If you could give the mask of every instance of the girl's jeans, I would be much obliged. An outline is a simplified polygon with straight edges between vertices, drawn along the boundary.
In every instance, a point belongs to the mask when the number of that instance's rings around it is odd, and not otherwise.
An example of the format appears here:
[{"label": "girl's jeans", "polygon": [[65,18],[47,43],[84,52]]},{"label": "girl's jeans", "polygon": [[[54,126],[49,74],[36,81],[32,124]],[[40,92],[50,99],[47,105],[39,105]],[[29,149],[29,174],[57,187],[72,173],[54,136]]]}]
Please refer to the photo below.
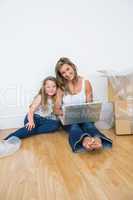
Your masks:
[{"label": "girl's jeans", "polygon": [[27,116],[25,117],[24,122],[24,127],[23,127],[12,133],[5,138],[6,139],[10,138],[11,136],[15,136],[19,138],[24,138],[39,134],[47,133],[57,131],[59,129],[60,125],[60,121],[58,120],[48,119],[44,117],[39,116],[41,115],[34,114],[34,118],[35,128],[31,129],[33,130],[28,130],[25,126],[28,122],[28,120]]},{"label": "girl's jeans", "polygon": [[112,143],[111,139],[108,138],[104,135],[95,127],[94,123],[90,122],[86,122],[84,123],[80,123],[78,124],[66,125],[62,127],[69,133],[69,142],[73,152],[76,152],[84,150],[83,146],[82,145],[83,138],[86,136],[94,137],[98,137],[100,138],[102,142],[103,148],[108,148],[112,147]]}]

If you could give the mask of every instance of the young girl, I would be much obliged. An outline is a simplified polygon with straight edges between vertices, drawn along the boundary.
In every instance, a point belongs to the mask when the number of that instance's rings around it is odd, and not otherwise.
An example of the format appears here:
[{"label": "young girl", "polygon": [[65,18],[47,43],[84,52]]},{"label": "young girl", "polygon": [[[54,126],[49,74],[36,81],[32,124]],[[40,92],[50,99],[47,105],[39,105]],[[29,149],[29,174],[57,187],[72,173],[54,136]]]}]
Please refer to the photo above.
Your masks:
[{"label": "young girl", "polygon": [[[59,59],[56,65],[55,70],[56,76],[60,89],[58,89],[57,93],[57,97],[55,105],[55,110],[56,114],[61,115],[63,114],[61,109],[62,105],[76,104],[88,102],[92,101],[92,88],[90,83],[89,80],[85,80],[80,76],[77,73],[76,67],[74,63],[72,63],[70,59],[65,57]],[[69,142],[73,151],[76,152],[81,150],[85,150],[89,151],[101,149],[103,147],[111,147],[112,145],[112,141],[104,135],[97,129],[96,128],[93,123],[89,122],[85,122],[85,123],[74,124],[70,125],[65,125],[64,128],[69,134]]]},{"label": "young girl", "polygon": [[[51,76],[50,76],[45,79],[44,80],[42,86],[40,90],[34,99],[32,103],[29,108],[28,114],[26,116],[24,120],[24,127],[21,128],[7,136],[3,141],[0,141],[0,148],[3,152],[4,144],[6,149],[8,139],[12,137],[13,136],[15,136],[19,138],[24,138],[39,134],[43,134],[56,131],[59,129],[60,125],[59,119],[56,116],[53,111],[53,108],[56,96],[57,88],[57,82],[55,78]],[[1,155],[1,151],[0,153]]]}]

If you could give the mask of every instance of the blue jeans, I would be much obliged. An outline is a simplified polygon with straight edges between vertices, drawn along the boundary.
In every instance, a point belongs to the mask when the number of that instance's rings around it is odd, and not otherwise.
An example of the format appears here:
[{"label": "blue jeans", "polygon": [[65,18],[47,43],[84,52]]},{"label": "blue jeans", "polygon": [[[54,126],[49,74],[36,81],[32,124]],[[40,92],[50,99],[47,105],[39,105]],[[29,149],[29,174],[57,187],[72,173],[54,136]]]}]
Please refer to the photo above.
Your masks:
[{"label": "blue jeans", "polygon": [[[11,136],[15,136],[19,138],[24,138],[39,134],[49,133],[54,132],[58,130],[60,126],[60,121],[58,120],[48,119],[44,117],[39,116],[41,115],[34,114],[34,118],[35,128],[31,129],[33,130],[28,130],[25,126],[21,128],[7,136],[5,139],[7,139],[11,137]],[[28,122],[27,114],[24,120],[24,125],[26,125]]]},{"label": "blue jeans", "polygon": [[69,134],[69,143],[71,147],[73,152],[77,152],[80,151],[85,150],[82,145],[82,140],[83,142],[84,137],[88,136],[93,137],[98,137],[100,138],[102,142],[103,148],[110,148],[112,147],[112,143],[111,139],[108,138],[103,134],[95,127],[94,123],[90,122],[85,122],[83,123],[68,125],[63,126],[63,127]]}]

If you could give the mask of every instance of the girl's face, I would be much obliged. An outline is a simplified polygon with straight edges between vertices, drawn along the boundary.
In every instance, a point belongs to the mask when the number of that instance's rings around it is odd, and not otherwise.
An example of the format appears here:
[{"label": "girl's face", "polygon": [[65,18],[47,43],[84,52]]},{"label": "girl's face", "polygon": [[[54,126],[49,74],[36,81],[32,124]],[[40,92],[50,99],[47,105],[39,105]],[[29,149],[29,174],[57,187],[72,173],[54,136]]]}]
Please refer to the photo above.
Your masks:
[{"label": "girl's face", "polygon": [[69,81],[72,81],[75,77],[75,73],[73,69],[70,65],[66,64],[62,65],[61,69],[59,71],[62,77]]},{"label": "girl's face", "polygon": [[57,88],[56,83],[55,82],[51,80],[47,80],[44,87],[45,91],[45,92],[48,96],[52,96],[56,94]]}]

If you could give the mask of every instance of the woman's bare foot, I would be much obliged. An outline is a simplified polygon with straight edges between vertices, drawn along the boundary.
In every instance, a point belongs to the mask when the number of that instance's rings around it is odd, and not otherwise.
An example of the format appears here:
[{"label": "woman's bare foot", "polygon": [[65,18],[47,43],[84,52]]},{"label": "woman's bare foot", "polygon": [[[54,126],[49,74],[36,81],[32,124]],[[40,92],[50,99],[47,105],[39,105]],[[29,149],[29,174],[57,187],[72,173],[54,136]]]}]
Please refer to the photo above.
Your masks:
[{"label": "woman's bare foot", "polygon": [[94,150],[100,150],[102,147],[102,142],[100,138],[96,137],[94,137],[94,141],[91,146]]},{"label": "woman's bare foot", "polygon": [[92,137],[86,136],[83,140],[82,144],[84,148],[88,151],[92,151],[93,150],[92,145],[94,142],[94,138]]},{"label": "woman's bare foot", "polygon": [[83,140],[82,144],[84,148],[88,151],[96,150],[100,150],[102,147],[102,143],[100,138],[96,137],[92,137],[86,136]]}]

